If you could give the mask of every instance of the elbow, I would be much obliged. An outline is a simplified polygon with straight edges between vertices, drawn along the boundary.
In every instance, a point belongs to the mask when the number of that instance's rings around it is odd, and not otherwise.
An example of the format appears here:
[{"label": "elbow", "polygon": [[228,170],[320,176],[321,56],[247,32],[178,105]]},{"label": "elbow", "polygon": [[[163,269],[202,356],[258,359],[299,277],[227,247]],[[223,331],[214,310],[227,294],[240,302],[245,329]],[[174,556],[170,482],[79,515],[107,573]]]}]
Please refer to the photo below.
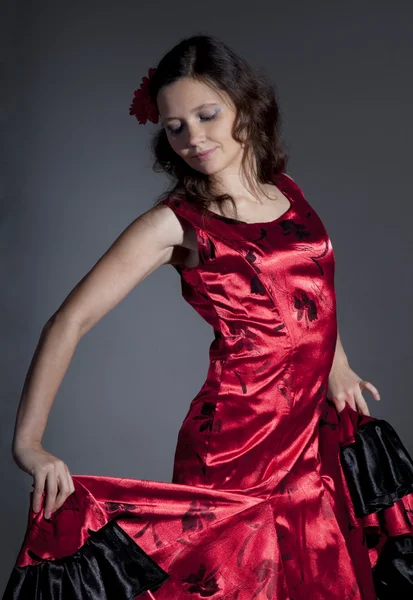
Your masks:
[{"label": "elbow", "polygon": [[46,334],[50,329],[56,326],[62,327],[66,329],[74,330],[80,339],[82,337],[83,333],[82,333],[85,327],[82,320],[78,315],[73,314],[66,310],[57,310],[47,321],[43,327],[42,334]]}]

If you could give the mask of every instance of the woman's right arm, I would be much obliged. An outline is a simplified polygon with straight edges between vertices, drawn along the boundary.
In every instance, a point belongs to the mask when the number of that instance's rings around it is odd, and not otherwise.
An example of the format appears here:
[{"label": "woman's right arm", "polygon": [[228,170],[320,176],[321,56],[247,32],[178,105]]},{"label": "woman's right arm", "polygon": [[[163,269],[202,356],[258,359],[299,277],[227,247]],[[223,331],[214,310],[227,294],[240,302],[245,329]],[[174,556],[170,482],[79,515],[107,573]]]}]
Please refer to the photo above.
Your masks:
[{"label": "woman's right arm", "polygon": [[12,447],[12,454],[19,467],[34,477],[33,511],[39,511],[42,494],[46,493],[44,515],[48,519],[52,512],[59,508],[74,490],[73,482],[67,465],[61,460],[44,450],[41,442],[53,402],[79,341],[99,320],[119,303],[135,286],[160,266],[181,259],[192,243],[189,235],[171,209],[163,204],[152,208],[135,219],[119,236],[93,267],[73,289],[44,326],[26,376],[17,414]]}]

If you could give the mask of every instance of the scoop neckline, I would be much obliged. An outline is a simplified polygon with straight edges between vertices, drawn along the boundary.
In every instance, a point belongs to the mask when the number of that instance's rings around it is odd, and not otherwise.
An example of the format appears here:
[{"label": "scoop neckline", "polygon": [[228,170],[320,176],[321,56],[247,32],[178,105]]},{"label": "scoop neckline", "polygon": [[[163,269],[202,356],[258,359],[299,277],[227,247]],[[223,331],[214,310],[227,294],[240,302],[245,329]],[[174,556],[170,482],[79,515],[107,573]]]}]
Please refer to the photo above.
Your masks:
[{"label": "scoop neckline", "polygon": [[234,224],[238,226],[268,226],[277,222],[286,217],[293,209],[293,202],[292,195],[284,189],[282,185],[279,185],[279,174],[273,174],[273,183],[276,188],[289,200],[290,204],[286,211],[280,215],[276,218],[270,221],[258,222],[248,222],[229,217],[224,216],[217,213],[207,208],[203,210],[214,218],[221,220],[227,223]]}]

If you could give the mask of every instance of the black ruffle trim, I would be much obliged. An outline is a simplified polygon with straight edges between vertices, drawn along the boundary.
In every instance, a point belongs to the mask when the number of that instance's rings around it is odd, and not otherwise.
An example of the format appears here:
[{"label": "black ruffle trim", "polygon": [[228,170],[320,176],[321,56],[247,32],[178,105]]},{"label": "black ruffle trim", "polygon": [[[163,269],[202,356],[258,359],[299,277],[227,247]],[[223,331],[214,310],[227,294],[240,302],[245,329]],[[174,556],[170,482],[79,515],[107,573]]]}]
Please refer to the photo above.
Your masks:
[{"label": "black ruffle trim", "polygon": [[355,435],[355,442],[341,449],[341,457],[342,465],[354,506],[356,517],[362,517],[388,507],[392,505],[406,495],[413,492],[413,461],[393,427],[387,421],[377,419],[366,423],[359,428]]},{"label": "black ruffle trim", "polygon": [[113,519],[96,532],[90,530],[91,536],[75,554],[60,559],[43,561],[39,564],[22,567],[14,566],[2,600],[83,600],[87,598],[91,600],[131,600],[148,590],[154,590],[161,586],[169,576],[165,571],[131,539]]},{"label": "black ruffle trim", "polygon": [[373,570],[373,576],[377,600],[410,600],[413,596],[413,540],[412,536],[398,536],[389,539],[381,553],[377,562]]}]

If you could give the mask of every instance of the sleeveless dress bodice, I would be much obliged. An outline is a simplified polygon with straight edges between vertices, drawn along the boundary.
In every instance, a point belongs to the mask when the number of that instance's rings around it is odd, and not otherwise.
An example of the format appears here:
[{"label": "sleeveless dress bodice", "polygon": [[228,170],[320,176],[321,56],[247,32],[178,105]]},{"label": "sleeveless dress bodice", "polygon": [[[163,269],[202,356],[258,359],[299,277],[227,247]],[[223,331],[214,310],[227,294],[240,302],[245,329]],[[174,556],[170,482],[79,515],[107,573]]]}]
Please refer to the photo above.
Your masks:
[{"label": "sleeveless dress bodice", "polygon": [[213,327],[215,338],[210,347],[210,364],[205,383],[192,401],[179,434],[174,470],[173,481],[240,491],[266,497],[274,493],[288,474],[297,476],[301,486],[317,487],[317,493],[322,495],[322,486],[316,476],[318,472],[318,424],[323,406],[328,376],[334,355],[337,332],[334,281],[334,256],[331,241],[321,220],[305,199],[297,185],[284,174],[274,175],[274,183],[290,201],[290,208],[277,219],[267,223],[246,223],[208,212],[204,215],[190,202],[169,198],[166,202],[179,218],[187,219],[197,231],[199,265],[192,268],[175,265],[181,276],[183,298]]}]

